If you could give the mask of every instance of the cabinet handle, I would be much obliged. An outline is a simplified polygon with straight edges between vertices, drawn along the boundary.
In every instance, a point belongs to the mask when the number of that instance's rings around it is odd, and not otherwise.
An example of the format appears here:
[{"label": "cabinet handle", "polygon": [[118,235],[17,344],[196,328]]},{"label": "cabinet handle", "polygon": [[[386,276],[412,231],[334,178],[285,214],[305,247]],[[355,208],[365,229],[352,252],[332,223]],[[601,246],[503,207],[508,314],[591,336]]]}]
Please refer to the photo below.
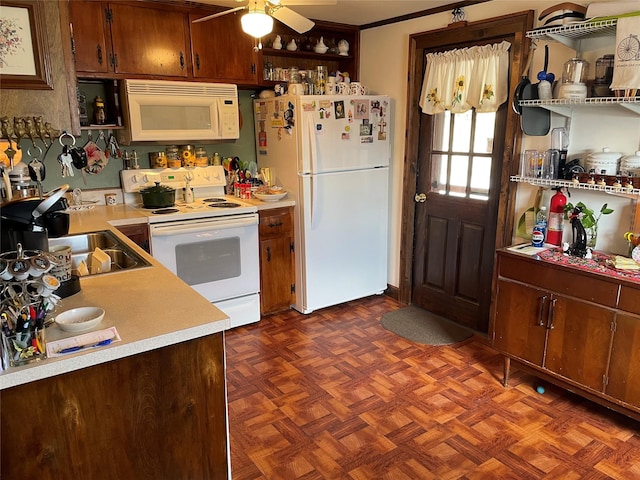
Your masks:
[{"label": "cabinet handle", "polygon": [[271,228],[279,227],[283,225],[283,222],[279,222],[277,223],[270,223],[269,226]]},{"label": "cabinet handle", "polygon": [[267,262],[270,262],[271,258],[271,248],[269,247],[267,247]]},{"label": "cabinet handle", "polygon": [[540,302],[539,303],[539,309],[538,326],[544,326],[545,324],[543,318],[544,315],[546,302],[548,297],[546,295],[539,298]]},{"label": "cabinet handle", "polygon": [[180,52],[180,66],[181,70],[184,70],[185,64],[184,52]]},{"label": "cabinet handle", "polygon": [[196,67],[199,72],[200,69],[200,60],[199,53],[196,53]]},{"label": "cabinet handle", "polygon": [[554,325],[555,307],[557,299],[553,298],[550,304],[549,315],[549,321],[548,328],[549,330],[554,329]]},{"label": "cabinet handle", "polygon": [[98,62],[101,66],[103,62],[103,55],[101,45],[97,45],[97,56]]},{"label": "cabinet handle", "polygon": [[117,69],[118,64],[117,55],[118,54],[113,54],[111,57],[111,63],[113,67]]}]

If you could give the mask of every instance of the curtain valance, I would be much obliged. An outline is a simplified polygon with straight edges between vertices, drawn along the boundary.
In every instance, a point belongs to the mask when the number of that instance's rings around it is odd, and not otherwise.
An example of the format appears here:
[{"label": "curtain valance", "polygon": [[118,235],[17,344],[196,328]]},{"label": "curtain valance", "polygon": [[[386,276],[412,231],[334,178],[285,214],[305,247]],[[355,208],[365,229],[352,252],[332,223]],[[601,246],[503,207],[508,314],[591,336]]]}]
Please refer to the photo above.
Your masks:
[{"label": "curtain valance", "polygon": [[426,54],[426,69],[419,103],[423,113],[434,114],[449,110],[453,113],[463,113],[474,107],[479,112],[495,112],[501,104],[505,102],[508,96],[509,42],[505,41],[498,44],[486,45]]}]

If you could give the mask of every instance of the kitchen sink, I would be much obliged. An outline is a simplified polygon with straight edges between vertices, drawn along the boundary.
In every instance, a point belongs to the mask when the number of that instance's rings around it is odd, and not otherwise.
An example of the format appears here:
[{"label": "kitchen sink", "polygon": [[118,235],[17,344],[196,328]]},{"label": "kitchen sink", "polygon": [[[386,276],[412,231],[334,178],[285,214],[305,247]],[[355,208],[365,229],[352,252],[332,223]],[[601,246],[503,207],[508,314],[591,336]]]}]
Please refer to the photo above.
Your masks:
[{"label": "kitchen sink", "polygon": [[[111,272],[123,271],[152,265],[140,255],[119,239],[115,234],[107,230],[55,238],[49,238],[49,248],[60,245],[70,245],[72,254],[72,273],[78,274],[78,268],[84,260],[90,271],[91,257],[96,248],[100,248],[103,252],[109,256],[111,260]],[[102,274],[100,273],[88,273],[91,275]]]}]

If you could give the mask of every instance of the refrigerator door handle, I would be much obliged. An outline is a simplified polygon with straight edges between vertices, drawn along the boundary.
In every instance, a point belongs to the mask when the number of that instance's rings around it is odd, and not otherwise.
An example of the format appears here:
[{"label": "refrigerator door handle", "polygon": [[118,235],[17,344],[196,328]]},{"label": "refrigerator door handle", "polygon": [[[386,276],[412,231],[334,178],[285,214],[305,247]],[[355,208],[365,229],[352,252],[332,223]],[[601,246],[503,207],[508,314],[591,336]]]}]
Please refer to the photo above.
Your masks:
[{"label": "refrigerator door handle", "polygon": [[315,128],[312,115],[311,114],[306,117],[307,130],[309,145],[310,164],[311,182],[311,189],[310,196],[311,194],[310,209],[310,221],[312,229],[315,225],[315,206],[317,203],[317,190],[318,192],[317,183],[317,143],[315,135]]}]

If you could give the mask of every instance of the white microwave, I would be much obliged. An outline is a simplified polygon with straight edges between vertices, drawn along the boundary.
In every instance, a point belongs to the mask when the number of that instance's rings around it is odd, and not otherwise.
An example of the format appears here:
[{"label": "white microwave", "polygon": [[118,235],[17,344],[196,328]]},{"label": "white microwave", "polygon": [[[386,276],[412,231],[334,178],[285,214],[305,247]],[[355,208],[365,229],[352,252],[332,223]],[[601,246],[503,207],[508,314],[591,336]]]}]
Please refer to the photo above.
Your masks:
[{"label": "white microwave", "polygon": [[130,79],[123,82],[121,95],[125,117],[125,129],[121,131],[120,140],[124,145],[133,142],[156,142],[234,140],[239,138],[239,119],[237,85],[228,84],[175,81],[137,80]]}]

